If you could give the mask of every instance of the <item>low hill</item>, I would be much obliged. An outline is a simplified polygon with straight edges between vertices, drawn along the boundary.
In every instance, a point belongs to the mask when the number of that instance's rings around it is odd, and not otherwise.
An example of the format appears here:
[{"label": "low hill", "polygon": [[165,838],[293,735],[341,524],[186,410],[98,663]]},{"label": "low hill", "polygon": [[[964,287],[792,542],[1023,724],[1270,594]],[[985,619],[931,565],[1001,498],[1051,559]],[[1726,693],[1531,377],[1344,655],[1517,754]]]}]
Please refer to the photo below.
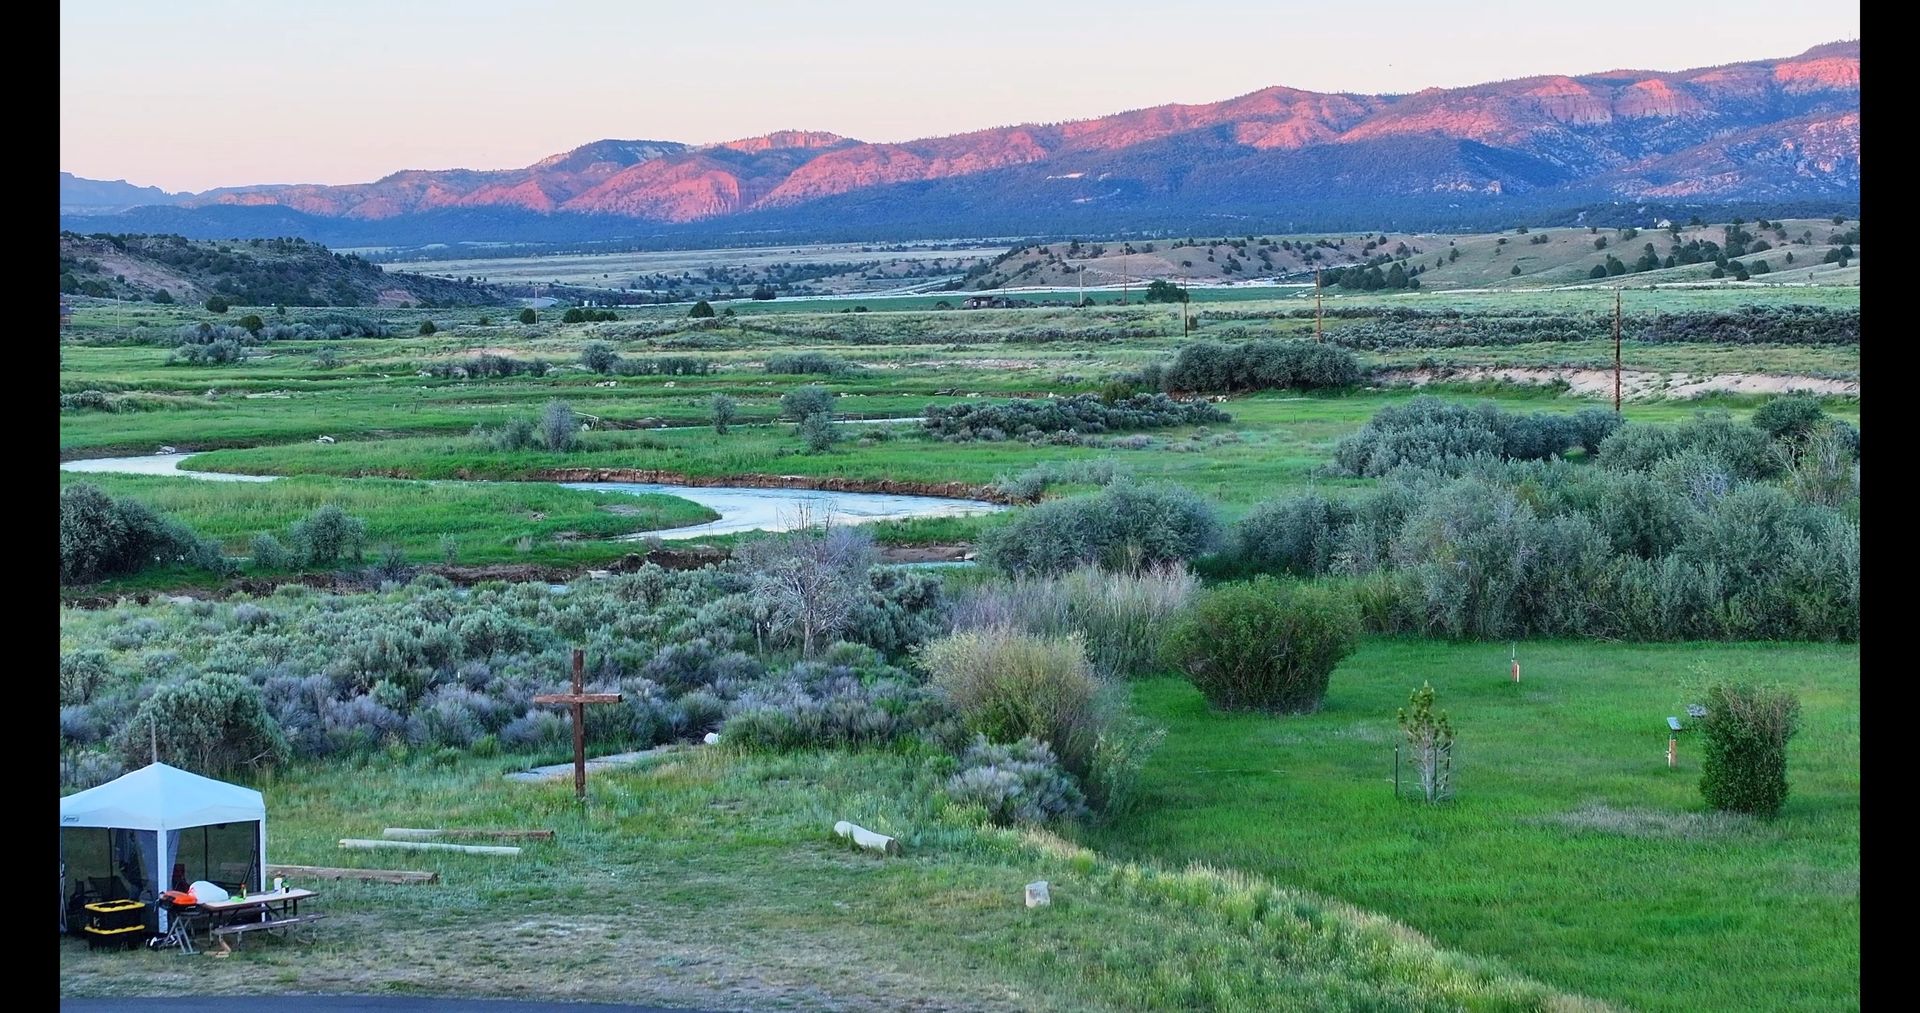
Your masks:
[{"label": "low hill", "polygon": [[339,306],[438,306],[491,305],[506,302],[505,296],[492,287],[465,281],[386,271],[354,255],[334,253],[323,246],[300,239],[189,240],[177,235],[60,233],[60,287],[62,294],[138,300],[199,302],[217,294],[234,305]]},{"label": "low hill", "polygon": [[1384,283],[1398,264],[1399,278],[1425,289],[1524,288],[1597,282],[1606,277],[1634,275],[1636,281],[1683,282],[1735,277],[1744,269],[1752,280],[1836,283],[1838,272],[1859,267],[1860,219],[1828,218],[1679,224],[1655,219],[1642,226],[1517,228],[1495,233],[1449,236],[1426,233],[1379,232],[1339,235],[1246,236],[1097,242],[1080,241],[1027,244],[973,270],[964,284],[967,289],[1110,287],[1159,280],[1201,285],[1269,281],[1311,281],[1316,269],[1335,285],[1352,269],[1356,281],[1341,288],[1367,288],[1364,278],[1377,267]]}]

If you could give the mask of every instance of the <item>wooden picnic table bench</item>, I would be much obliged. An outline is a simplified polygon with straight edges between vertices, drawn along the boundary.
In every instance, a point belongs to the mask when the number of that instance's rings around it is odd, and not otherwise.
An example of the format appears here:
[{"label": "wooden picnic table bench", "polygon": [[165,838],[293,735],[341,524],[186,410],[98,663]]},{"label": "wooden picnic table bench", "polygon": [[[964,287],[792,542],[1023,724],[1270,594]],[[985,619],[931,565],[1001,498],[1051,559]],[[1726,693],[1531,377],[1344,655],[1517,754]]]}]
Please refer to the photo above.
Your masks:
[{"label": "wooden picnic table bench", "polygon": [[325,916],[320,914],[286,916],[263,921],[237,922],[221,925],[210,930],[210,935],[225,945],[227,936],[240,937],[249,932],[260,930],[277,930],[317,921]]},{"label": "wooden picnic table bench", "polygon": [[298,910],[300,901],[317,896],[317,891],[295,888],[250,895],[244,898],[234,897],[224,901],[202,902],[199,906],[201,916],[206,919],[208,935],[222,944],[222,954],[230,949],[227,938],[242,939],[246,933],[258,930],[285,929],[318,920],[322,916],[317,914],[301,915]]}]

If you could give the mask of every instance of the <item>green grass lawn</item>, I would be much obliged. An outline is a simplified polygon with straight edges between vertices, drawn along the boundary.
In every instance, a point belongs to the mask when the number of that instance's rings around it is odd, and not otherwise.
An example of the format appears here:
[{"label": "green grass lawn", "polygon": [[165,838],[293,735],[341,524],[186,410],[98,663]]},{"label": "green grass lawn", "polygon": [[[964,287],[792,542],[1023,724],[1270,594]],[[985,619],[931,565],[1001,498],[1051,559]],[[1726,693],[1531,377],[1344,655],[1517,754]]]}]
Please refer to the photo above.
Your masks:
[{"label": "green grass lawn", "polygon": [[[61,472],[61,484],[92,483],[114,495],[132,497],[222,543],[229,554],[248,555],[252,536],[266,531],[285,541],[287,526],[329,502],[366,522],[370,561],[388,544],[399,546],[413,562],[446,562],[442,536],[455,542],[455,562],[468,565],[494,563],[581,564],[613,558],[636,549],[633,545],[608,541],[620,536],[708,522],[719,515],[704,506],[673,496],[587,492],[541,483],[493,485],[377,479],[348,480],[321,476],[288,478],[269,483],[225,483],[186,478]],[[192,583],[193,572],[157,571],[110,583],[106,588]]]},{"label": "green grass lawn", "polygon": [[[327,915],[298,941],[252,940],[227,960],[187,959],[171,952],[89,952],[75,939],[60,944],[60,992],[66,996],[310,992],[459,995],[681,1004],[711,1009],[774,1008],[1099,1011],[1152,1009],[1569,1010],[1601,1007],[1514,975],[1497,963],[1437,949],[1400,925],[1253,877],[1110,861],[1048,835],[983,829],[933,799],[940,777],[926,759],[883,753],[740,757],[716,749],[643,768],[593,774],[588,806],[574,803],[570,779],[532,785],[504,781],[515,761],[448,756],[300,767],[262,785],[269,813],[269,860],[278,863],[437,870],[437,885],[299,881],[321,893],[303,909]],[[557,840],[531,843],[519,858],[338,850],[338,837],[378,838],[384,826],[547,827]],[[889,859],[851,850],[829,830],[841,818],[900,838],[905,855]],[[1024,908],[1023,885],[1039,878],[1051,882],[1051,906]]]},{"label": "green grass lawn", "polygon": [[[1543,981],[1640,1010],[1847,1009],[1859,1006],[1859,652],[1856,645],[1629,645],[1553,642],[1519,644],[1523,683],[1508,680],[1508,645],[1372,640],[1336,670],[1322,711],[1307,717],[1219,715],[1184,681],[1160,679],[1135,686],[1135,705],[1171,732],[1149,766],[1144,811],[1091,840],[1117,858],[1234,868],[1331,895],[1404,921],[1443,945],[1500,959]],[[1683,733],[1677,773],[1665,766],[1665,716],[1684,713],[1688,686],[1707,675],[1780,682],[1799,690],[1804,728],[1790,747],[1791,796],[1778,820],[1758,821],[1706,812],[1698,792],[1700,743]],[[1433,809],[1391,797],[1395,714],[1424,679],[1458,728],[1456,801]]]}]

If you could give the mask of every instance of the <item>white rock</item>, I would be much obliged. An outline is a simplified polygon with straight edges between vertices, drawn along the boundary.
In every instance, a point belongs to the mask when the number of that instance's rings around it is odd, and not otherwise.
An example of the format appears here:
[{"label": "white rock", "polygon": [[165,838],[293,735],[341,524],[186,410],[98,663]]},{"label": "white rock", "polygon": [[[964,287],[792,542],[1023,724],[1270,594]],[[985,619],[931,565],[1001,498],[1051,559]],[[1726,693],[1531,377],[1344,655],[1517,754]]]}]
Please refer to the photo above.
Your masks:
[{"label": "white rock", "polygon": [[1047,881],[1037,881],[1026,885],[1025,891],[1025,903],[1028,908],[1050,905],[1049,885]]},{"label": "white rock", "polygon": [[717,744],[720,740],[718,733],[710,732],[704,736],[703,740],[704,744],[711,745]]}]

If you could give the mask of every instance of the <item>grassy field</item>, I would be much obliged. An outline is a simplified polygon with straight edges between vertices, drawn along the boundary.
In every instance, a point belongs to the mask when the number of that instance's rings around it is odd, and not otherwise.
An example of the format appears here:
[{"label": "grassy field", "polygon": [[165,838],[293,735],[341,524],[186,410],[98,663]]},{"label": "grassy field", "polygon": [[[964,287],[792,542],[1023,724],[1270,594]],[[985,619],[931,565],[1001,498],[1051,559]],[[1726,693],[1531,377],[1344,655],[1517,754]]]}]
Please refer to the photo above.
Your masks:
[{"label": "grassy field", "polygon": [[[1143,449],[926,442],[908,427],[859,423],[920,415],[929,405],[1095,391],[1114,376],[1171,357],[1181,345],[1174,306],[846,314],[797,310],[799,303],[743,303],[738,318],[697,324],[672,307],[623,312],[620,322],[519,325],[500,310],[374,310],[399,338],[269,343],[243,362],[219,366],[168,365],[169,348],[123,343],[139,327],[163,334],[185,322],[218,318],[198,308],[83,300],[62,349],[61,391],[104,391],[118,410],[62,410],[61,454],[67,458],[151,453],[162,446],[201,452],[192,468],[312,477],[306,485],[208,489],[188,480],[115,481],[114,489],[150,495],[237,551],[256,531],[280,527],[322,498],[350,499],[376,543],[396,542],[417,562],[440,561],[439,532],[458,517],[460,561],[591,565],[624,555],[630,547],[608,536],[704,520],[688,503],[637,517],[607,513],[585,495],[522,487],[497,494],[440,486],[421,498],[418,486],[319,479],[525,480],[557,468],[655,469],[708,478],[774,474],[864,480],[985,484],[1035,466],[1110,455],[1137,479],[1181,482],[1220,502],[1230,518],[1281,490],[1312,482],[1337,490],[1357,483],[1315,476],[1336,441],[1381,408],[1413,395],[1408,387],[1311,396],[1268,394],[1232,399],[1230,424],[1153,433]],[[1517,369],[1534,379],[1565,375],[1593,394],[1610,393],[1607,341],[1579,340],[1504,346],[1362,351],[1362,363],[1443,381],[1425,389],[1450,397],[1495,398],[1519,410],[1573,410],[1596,402],[1559,386],[1482,383],[1492,369]],[[1656,396],[1691,377],[1751,374],[1858,381],[1859,347],[1660,344],[1627,341],[1628,389],[1653,393],[1628,405],[1628,418],[1670,422],[1706,406],[1751,411],[1759,397],[1727,394],[1687,400]],[[1335,295],[1336,307],[1450,309],[1465,313],[1602,312],[1605,293],[1563,291]],[[1307,336],[1311,318],[1273,315],[1310,304],[1237,289],[1201,291],[1198,337]],[[1807,301],[1840,310],[1858,305],[1858,289],[1663,289],[1632,294],[1628,313],[1645,314]],[[574,453],[495,452],[468,431],[534,415],[552,399],[565,400],[594,423]],[[806,453],[788,425],[775,423],[781,394],[812,381],[828,387],[848,439],[826,453]],[[608,341],[625,357],[684,356],[712,364],[704,375],[603,377],[573,365],[590,341]],[[484,352],[559,363],[548,375],[466,380],[419,375],[427,368]],[[883,523],[874,532],[887,543],[971,542],[993,517]],[[852,364],[851,374],[828,377],[768,374],[768,357],[804,348]],[[740,424],[725,437],[704,428],[715,392],[737,399]],[[1857,419],[1858,398],[1833,398],[1828,410]],[[1247,297],[1210,316],[1205,299]],[[413,335],[425,318],[437,321],[435,335]],[[323,311],[293,309],[294,322]]]},{"label": "grassy field", "polygon": [[[1521,643],[1525,683],[1506,680],[1507,645],[1374,639],[1338,669],[1322,712],[1287,718],[1212,715],[1186,683],[1161,678],[1133,686],[1134,708],[1169,729],[1137,813],[1063,838],[993,830],[935,800],[950,760],[890,753],[745,756],[714,749],[595,777],[593,803],[575,807],[567,784],[513,785],[498,775],[534,760],[415,750],[297,766],[266,782],[276,863],[352,864],[333,842],[395,826],[552,826],[560,837],[514,860],[458,856],[364,862],[440,870],[435,887],[326,883],[323,921],[309,942],[251,947],[238,960],[181,962],[171,954],[93,954],[62,944],[62,993],[366,991],[665,1002],[713,1008],[1120,1009],[1841,1009],[1858,1007],[1858,646]],[[167,366],[167,348],[123,343],[130,330],[211,318],[201,310],[84,301],[62,349],[61,392],[105,391],[119,410],[62,410],[63,457],[190,449],[195,469],[296,476],[258,485],[102,475],[83,478],[141,499],[238,551],[328,501],[366,519],[371,550],[395,542],[416,562],[439,561],[449,533],[460,563],[598,564],[632,550],[615,536],[709,519],[694,503],[573,491],[532,480],[559,468],[655,469],[708,478],[754,474],[982,485],[1045,463],[1111,458],[1131,482],[1173,481],[1217,501],[1227,519],[1306,484],[1337,492],[1371,484],[1319,474],[1336,441],[1412,389],[1233,397],[1228,424],[1151,432],[1140,448],[932,442],[885,420],[977,398],[1079,393],[1174,352],[1182,343],[1175,306],[929,312],[932,296],[855,314],[789,300],[737,305],[737,318],[694,324],[675,306],[632,311],[601,325],[511,324],[505,310],[378,310],[401,338],[272,343],[242,364]],[[1800,690],[1807,723],[1791,754],[1792,796],[1778,821],[1756,822],[1706,813],[1699,799],[1696,742],[1683,736],[1680,772],[1664,764],[1664,716],[1682,713],[1692,682],[1713,674],[1779,680]],[[1390,797],[1393,712],[1427,678],[1460,729],[1459,799],[1434,810]],[[1859,379],[1856,347],[1628,343],[1629,370]],[[825,379],[847,438],[828,452],[807,454],[789,424],[772,424],[780,395],[817,377],[766,374],[768,355],[806,349],[849,361],[855,372]],[[1361,353],[1365,364],[1428,371],[1603,366],[1612,347],[1583,341]],[[1311,335],[1310,290],[1197,289],[1200,338]],[[1595,314],[1612,309],[1603,290],[1537,287],[1531,291],[1336,295],[1328,306]],[[1628,293],[1629,315],[1795,303],[1856,309],[1859,288],[1663,288]],[[495,452],[468,430],[534,414],[557,397],[594,419],[575,452]],[[707,375],[602,377],[571,366],[598,339],[630,358],[685,355],[715,364]],[[1529,411],[1571,411],[1603,403],[1559,387],[1459,384],[1429,390]],[[456,381],[418,374],[484,351],[564,365],[547,376]],[[886,543],[966,543],[1003,516],[882,523]],[[1630,400],[1629,420],[1672,422],[1708,406],[1749,415],[1759,396]],[[890,861],[847,851],[827,830],[842,817],[902,838],[908,854]],[[738,398],[742,423],[724,437],[704,425],[713,392]],[[1053,907],[1024,909],[1019,888],[1039,877],[1054,883]],[[197,575],[150,570],[117,587],[187,586]],[[1857,423],[1858,397],[1828,399],[1827,411]]]},{"label": "grassy field", "polygon": [[[1643,1010],[1859,1008],[1860,656],[1856,645],[1626,645],[1554,642],[1518,644],[1523,682],[1508,678],[1508,644],[1372,641],[1335,671],[1323,710],[1311,716],[1274,718],[1214,714],[1191,686],[1169,678],[1136,685],[1135,704],[1171,732],[1150,765],[1143,813],[1090,839],[1113,857],[1235,868],[1336,896],[1404,921],[1447,946],[1492,956],[1556,985]],[[1791,795],[1779,819],[1766,823],[1707,811],[1699,798],[1699,740],[1681,735],[1679,770],[1665,766],[1665,716],[1685,713],[1689,685],[1709,675],[1778,682],[1798,690],[1805,709],[1803,730],[1790,749]],[[1433,809],[1391,797],[1394,714],[1426,679],[1458,729],[1456,801]]]},{"label": "grassy field", "polygon": [[[88,952],[75,940],[60,945],[62,995],[309,991],[675,1003],[707,1008],[982,1010],[1293,1009],[1565,1010],[1602,1008],[1478,958],[1437,950],[1403,926],[1241,873],[1110,861],[1055,837],[978,828],[967,815],[933,802],[937,774],[923,758],[877,753],[741,757],[710,749],[687,759],[593,776],[588,805],[575,804],[570,783],[514,784],[499,777],[516,762],[466,758],[306,768],[266,784],[273,862],[404,867],[439,871],[442,881],[430,886],[297,882],[322,892],[309,908],[327,914],[303,942],[252,942],[228,961],[186,960],[171,952]],[[423,825],[554,828],[554,843],[533,843],[519,859],[433,854],[392,857],[338,851],[336,837],[379,837],[382,826]],[[829,830],[841,818],[899,837],[906,854],[891,860],[849,851]],[[1038,878],[1051,882],[1052,906],[1025,909],[1022,886]]]},{"label": "grassy field", "polygon": [[[329,502],[366,522],[370,559],[385,545],[398,546],[411,560],[468,564],[506,563],[579,564],[616,557],[634,546],[608,543],[616,537],[707,522],[719,516],[708,508],[674,496],[587,492],[536,482],[500,486],[453,482],[425,483],[388,479],[344,480],[321,476],[295,477],[269,483],[216,483],[184,478],[62,472],[62,486],[85,481],[116,495],[130,496],[184,522],[200,534],[220,540],[231,555],[247,555],[252,536],[265,531],[284,539],[287,526]],[[191,579],[185,574],[142,574],[143,578],[165,581]],[[455,557],[447,560],[443,538],[452,540]]]},{"label": "grassy field", "polygon": [[[1316,480],[1339,488],[1359,480],[1315,478],[1338,438],[1356,429],[1381,408],[1413,397],[1411,390],[1314,396],[1263,394],[1226,402],[1233,421],[1198,430],[1192,427],[1155,431],[1149,449],[1119,451],[1085,447],[1032,446],[1021,442],[938,443],[915,437],[908,426],[902,436],[861,446],[857,438],[825,453],[806,453],[786,425],[739,429],[722,436],[707,428],[589,433],[576,451],[497,453],[466,437],[430,437],[279,446],[214,452],[192,458],[192,468],[258,474],[396,475],[415,478],[520,478],[563,467],[662,469],[702,477],[754,474],[784,474],[938,482],[984,483],[1044,462],[1110,458],[1140,479],[1169,481],[1189,486],[1229,506],[1246,507],[1285,488]],[[1492,399],[1517,410],[1573,411],[1593,403],[1540,390],[1493,388],[1453,396]],[[1703,407],[1696,402],[1658,401],[1635,406],[1628,417],[1648,421],[1676,421]],[[1743,415],[1751,410],[1751,398],[1716,401]],[[1855,418],[1858,402],[1836,401],[1835,413]]]}]

